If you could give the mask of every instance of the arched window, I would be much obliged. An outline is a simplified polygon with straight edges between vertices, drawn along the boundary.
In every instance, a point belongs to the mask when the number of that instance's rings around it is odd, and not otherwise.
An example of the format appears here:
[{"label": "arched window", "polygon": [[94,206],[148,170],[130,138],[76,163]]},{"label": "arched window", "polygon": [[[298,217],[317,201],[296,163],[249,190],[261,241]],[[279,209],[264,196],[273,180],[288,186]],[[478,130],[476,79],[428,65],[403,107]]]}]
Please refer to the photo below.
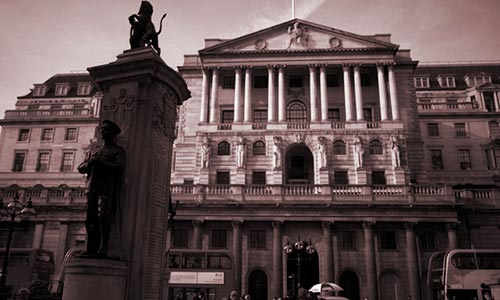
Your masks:
[{"label": "arched window", "polygon": [[230,146],[228,142],[224,141],[218,144],[217,151],[217,155],[230,155]]},{"label": "arched window", "polygon": [[346,153],[346,146],[345,142],[341,140],[338,140],[333,143],[333,154],[336,155],[345,155]]},{"label": "arched window", "polygon": [[378,140],[372,140],[369,144],[369,151],[371,155],[379,155],[383,154],[382,143]]},{"label": "arched window", "polygon": [[307,111],[305,105],[300,101],[293,101],[288,105],[287,110],[287,120],[288,122],[297,123],[302,123],[307,122]]},{"label": "arched window", "polygon": [[253,145],[253,155],[265,155],[265,143],[262,141],[256,141]]}]

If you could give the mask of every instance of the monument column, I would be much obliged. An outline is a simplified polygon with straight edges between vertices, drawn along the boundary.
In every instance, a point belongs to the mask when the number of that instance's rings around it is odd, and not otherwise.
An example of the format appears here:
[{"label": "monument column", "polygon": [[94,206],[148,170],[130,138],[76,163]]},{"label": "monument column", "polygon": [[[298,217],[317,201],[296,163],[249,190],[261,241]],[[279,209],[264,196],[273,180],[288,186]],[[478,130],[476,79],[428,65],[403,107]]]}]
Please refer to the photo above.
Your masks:
[{"label": "monument column", "polygon": [[268,69],[268,122],[275,122],[276,120],[276,115],[275,111],[276,105],[276,101],[275,80],[275,67],[269,64]]},{"label": "monument column", "polygon": [[377,64],[378,89],[379,91],[379,99],[381,114],[381,121],[385,121],[388,120],[387,98],[387,94],[385,80],[384,69],[384,65],[382,64]]},{"label": "monument column", "polygon": [[202,230],[203,220],[199,220],[195,219],[192,221],[193,227],[193,249],[202,249],[202,243],[203,239]]},{"label": "monument column", "polygon": [[241,229],[243,221],[241,220],[232,220],[233,232],[233,246],[234,268],[235,272],[234,273],[234,277],[235,289],[241,296],[242,270],[242,238]]},{"label": "monument column", "polygon": [[278,121],[281,122],[285,122],[286,120],[286,101],[285,80],[285,76],[284,71],[285,66],[280,66],[278,70]]},{"label": "monument column", "polygon": [[417,224],[413,222],[406,222],[404,225],[405,229],[406,239],[406,252],[408,271],[408,275],[411,299],[415,299],[420,300],[420,292],[418,264],[417,256],[417,252],[414,228]]},{"label": "monument column", "polygon": [[446,225],[447,232],[449,243],[449,249],[454,249],[458,248],[457,235],[456,230],[459,224],[458,222],[447,222]]},{"label": "monument column", "polygon": [[362,86],[361,82],[360,65],[355,65],[354,68],[354,79],[355,91],[356,113],[356,117],[357,121],[364,121],[363,104]]},{"label": "monument column", "polygon": [[322,65],[320,68],[320,88],[321,110],[321,120],[326,123],[329,119],[328,118],[328,89],[327,84],[326,69],[326,65]]},{"label": "monument column", "polygon": [[200,118],[200,123],[205,123],[207,122],[208,100],[209,94],[208,96],[209,88],[208,76],[209,70],[206,68],[202,68],[202,92],[201,97]]},{"label": "monument column", "polygon": [[366,275],[367,279],[366,286],[366,296],[371,300],[377,300],[377,275],[375,258],[375,254],[373,232],[374,222],[363,222],[364,236],[365,249],[364,250],[365,254],[366,270]]},{"label": "monument column", "polygon": [[282,275],[283,270],[282,259],[283,259],[282,254],[282,233],[283,221],[272,221],[273,231],[273,271],[271,291],[271,297],[282,297],[283,293],[283,273]]},{"label": "monument column", "polygon": [[315,122],[318,121],[317,110],[317,88],[316,71],[316,67],[313,65],[309,65],[309,75],[310,81],[309,79],[310,87],[310,100],[311,122]]},{"label": "monument column", "polygon": [[241,77],[242,79],[242,72],[241,67],[237,66],[235,68],[235,81],[234,102],[234,123],[240,123],[242,120],[242,108],[243,108],[241,88],[242,82]]},{"label": "monument column", "polygon": [[322,222],[323,233],[323,237],[325,245],[325,259],[324,263],[325,271],[325,277],[323,282],[334,282],[334,273],[335,271],[333,261],[333,257],[332,236],[332,232],[333,222]]},{"label": "monument column", "polygon": [[211,93],[210,98],[209,117],[209,121],[211,124],[218,123],[219,116],[218,115],[218,80],[219,82],[218,75],[218,67],[214,67],[212,71],[212,76]]},{"label": "monument column", "polygon": [[388,69],[389,88],[391,105],[392,115],[392,119],[395,120],[399,120],[400,118],[397,93],[396,78],[395,80],[394,66],[389,64]]},{"label": "monument column", "polygon": [[247,66],[245,70],[245,77],[244,98],[244,123],[248,123],[252,122],[252,68],[251,66]]},{"label": "monument column", "polygon": [[350,75],[350,70],[351,66],[344,63],[343,68],[344,90],[345,103],[346,115],[346,121],[352,121],[353,119],[353,106],[352,91]]}]

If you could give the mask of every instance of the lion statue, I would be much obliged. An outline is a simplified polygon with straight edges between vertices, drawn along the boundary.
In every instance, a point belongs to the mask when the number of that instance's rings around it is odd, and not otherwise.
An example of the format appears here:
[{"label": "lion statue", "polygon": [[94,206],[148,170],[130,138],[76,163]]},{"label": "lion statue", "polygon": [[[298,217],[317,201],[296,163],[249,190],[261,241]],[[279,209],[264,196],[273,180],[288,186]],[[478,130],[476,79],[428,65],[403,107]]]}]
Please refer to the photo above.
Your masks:
[{"label": "lion statue", "polygon": [[131,24],[130,39],[130,45],[132,49],[149,46],[156,50],[159,55],[161,52],[158,42],[158,36],[162,30],[162,24],[163,20],[166,16],[166,14],[163,15],[160,22],[160,28],[158,32],[156,32],[154,24],[152,23],[153,5],[148,1],[141,1],[141,2],[138,14],[134,14],[129,17],[129,23]]}]

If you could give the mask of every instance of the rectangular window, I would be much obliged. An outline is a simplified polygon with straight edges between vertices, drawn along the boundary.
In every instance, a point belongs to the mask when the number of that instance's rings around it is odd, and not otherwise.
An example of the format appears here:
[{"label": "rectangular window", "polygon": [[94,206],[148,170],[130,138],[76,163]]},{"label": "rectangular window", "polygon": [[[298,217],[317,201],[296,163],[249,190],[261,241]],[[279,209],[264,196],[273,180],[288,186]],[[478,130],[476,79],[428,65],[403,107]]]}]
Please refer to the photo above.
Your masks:
[{"label": "rectangular window", "polygon": [[327,74],[326,79],[327,83],[327,87],[338,87],[339,85],[339,80],[337,75],[335,74]]},{"label": "rectangular window", "polygon": [[221,123],[227,124],[229,123],[233,123],[234,119],[234,110],[223,110],[221,114]]},{"label": "rectangular window", "polygon": [[252,184],[261,185],[265,185],[266,183],[266,172],[264,171],[253,171],[252,176]]},{"label": "rectangular window", "polygon": [[363,114],[365,121],[370,122],[374,121],[373,120],[372,108],[363,108]]},{"label": "rectangular window", "polygon": [[269,76],[265,75],[254,76],[254,88],[267,88],[268,86],[268,77]]},{"label": "rectangular window", "polygon": [[26,156],[26,153],[24,152],[15,152],[14,157],[14,159],[12,171],[15,172],[22,172],[24,168],[24,164]]},{"label": "rectangular window", "polygon": [[65,84],[56,84],[55,91],[55,95],[58,96],[64,96],[68,94],[69,89],[69,85]]},{"label": "rectangular window", "polygon": [[495,112],[495,105],[494,96],[493,92],[483,92],[483,97],[485,105],[486,110],[489,112]]},{"label": "rectangular window", "polygon": [[33,96],[44,96],[46,92],[46,86],[42,85],[36,85],[34,89]]},{"label": "rectangular window", "polygon": [[424,232],[420,234],[420,248],[425,251],[433,251],[437,250],[437,244],[436,233],[434,232]]},{"label": "rectangular window", "polygon": [[250,233],[250,248],[257,249],[265,249],[266,247],[266,231],[264,230],[251,230]]},{"label": "rectangular window", "polygon": [[334,184],[345,185],[349,184],[348,173],[348,171],[344,170],[338,170],[334,171]]},{"label": "rectangular window", "polygon": [[38,172],[47,172],[49,168],[50,152],[39,152],[37,161],[36,170]]},{"label": "rectangular window", "polygon": [[66,128],[65,139],[63,140],[68,141],[76,141],[77,139],[77,128]]},{"label": "rectangular window", "polygon": [[455,129],[456,137],[463,137],[467,136],[465,123],[455,123],[454,125]]},{"label": "rectangular window", "polygon": [[235,87],[235,77],[233,76],[224,76],[223,79],[223,83],[222,88],[225,89],[234,89]]},{"label": "rectangular window", "polygon": [[329,109],[328,111],[328,115],[329,121],[334,122],[341,122],[341,120],[340,109],[336,108],[334,109]]},{"label": "rectangular window", "polygon": [[20,129],[19,130],[18,141],[23,142],[27,142],[29,141],[30,129],[22,128]]},{"label": "rectangular window", "polygon": [[222,184],[226,185],[230,184],[230,172],[224,171],[217,171],[216,176],[216,184]]},{"label": "rectangular window", "polygon": [[42,129],[41,140],[43,142],[48,142],[52,141],[54,132],[54,129],[52,128],[44,128]]},{"label": "rectangular window", "polygon": [[431,137],[439,137],[439,130],[438,123],[428,123],[427,126],[428,136]]},{"label": "rectangular window", "polygon": [[458,149],[458,158],[460,166],[460,169],[464,170],[468,170],[471,169],[471,163],[470,150],[468,149]]},{"label": "rectangular window", "polygon": [[396,236],[396,232],[392,231],[381,231],[380,233],[379,231],[379,236],[380,248],[384,250],[396,250],[397,248]]},{"label": "rectangular window", "polygon": [[289,87],[292,88],[299,88],[303,87],[303,79],[302,75],[289,75],[288,79]]},{"label": "rectangular window", "polygon": [[[500,168],[500,149],[496,148],[498,149],[493,149],[494,156],[495,162],[494,161],[496,168]],[[487,156],[488,157],[489,157],[488,153]]]},{"label": "rectangular window", "polygon": [[91,87],[90,83],[80,83],[78,86],[77,94],[80,95],[89,95],[90,93]]},{"label": "rectangular window", "polygon": [[61,168],[60,168],[62,172],[69,172],[73,171],[74,159],[74,152],[63,152],[63,156],[62,161]]},{"label": "rectangular window", "polygon": [[361,85],[364,86],[370,86],[371,84],[370,78],[369,74],[361,74]]},{"label": "rectangular window", "polygon": [[372,174],[372,184],[377,185],[384,185],[386,184],[385,171],[372,171],[371,176]]},{"label": "rectangular window", "polygon": [[227,248],[227,231],[224,229],[215,229],[211,231],[211,248]]},{"label": "rectangular window", "polygon": [[443,163],[442,154],[440,149],[431,149],[430,152],[432,167],[435,170],[442,170],[443,168]]},{"label": "rectangular window", "polygon": [[355,250],[356,248],[356,236],[355,231],[341,231],[340,234],[340,245],[341,249],[350,250]]},{"label": "rectangular window", "polygon": [[172,239],[173,239],[172,243],[174,248],[188,248],[188,241],[189,233],[188,235],[189,230],[185,228],[175,228],[175,230],[173,230]]},{"label": "rectangular window", "polygon": [[455,81],[454,77],[439,77],[438,80],[440,84],[441,87],[447,87],[447,88],[451,87],[455,87]]},{"label": "rectangular window", "polygon": [[266,123],[267,121],[267,110],[254,110],[254,123]]},{"label": "rectangular window", "polygon": [[429,88],[429,78],[427,77],[415,77],[414,79],[414,83],[416,88]]}]

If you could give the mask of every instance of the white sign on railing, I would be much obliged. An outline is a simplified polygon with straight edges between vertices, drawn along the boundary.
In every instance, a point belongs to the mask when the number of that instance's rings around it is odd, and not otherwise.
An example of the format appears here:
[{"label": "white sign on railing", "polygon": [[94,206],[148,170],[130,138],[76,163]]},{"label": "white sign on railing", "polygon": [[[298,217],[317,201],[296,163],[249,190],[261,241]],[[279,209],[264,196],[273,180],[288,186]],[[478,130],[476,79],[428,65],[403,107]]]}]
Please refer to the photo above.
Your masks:
[{"label": "white sign on railing", "polygon": [[207,284],[220,285],[224,284],[224,272],[171,272],[170,277],[169,284]]}]

